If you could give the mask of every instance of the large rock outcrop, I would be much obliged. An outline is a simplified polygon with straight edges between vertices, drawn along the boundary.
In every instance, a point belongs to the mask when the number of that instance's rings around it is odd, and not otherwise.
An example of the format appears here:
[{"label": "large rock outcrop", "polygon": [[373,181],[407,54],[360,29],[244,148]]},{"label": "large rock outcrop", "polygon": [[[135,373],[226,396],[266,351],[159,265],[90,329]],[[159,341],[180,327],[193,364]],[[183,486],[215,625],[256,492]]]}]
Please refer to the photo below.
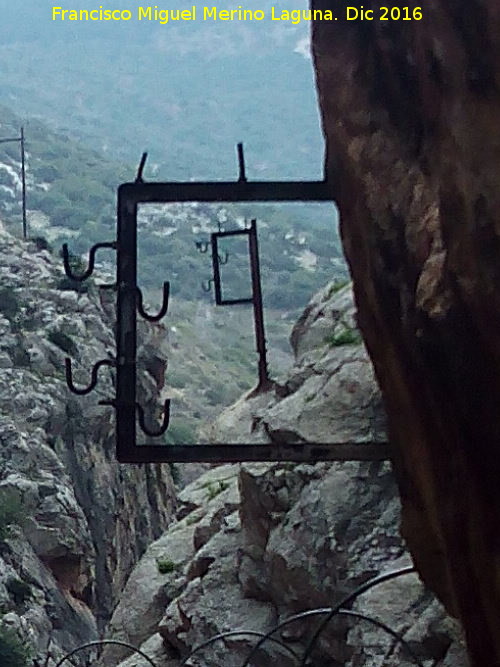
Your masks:
[{"label": "large rock outcrop", "polygon": [[[329,606],[373,576],[411,562],[399,533],[400,506],[389,462],[348,462],[311,465],[283,464],[253,464],[218,466],[207,471],[180,492],[177,521],[150,547],[131,574],[109,626],[109,637],[137,645],[161,667],[176,667],[196,647],[216,634],[233,630],[266,632],[295,612]],[[329,437],[376,443],[385,440],[384,416],[371,365],[356,330],[351,288],[329,285],[312,299],[291,334],[296,363],[277,392],[245,397],[224,412],[209,430],[216,441],[268,441],[287,432],[307,440],[309,434],[324,441]],[[385,622],[400,631],[426,667],[465,667],[465,656],[457,628],[415,574],[385,584],[358,599],[355,609]],[[314,666],[377,667],[408,667],[416,663],[367,622],[346,622],[344,617],[323,634],[313,657]],[[314,627],[303,619],[286,627],[275,636],[286,645],[266,643],[251,665],[293,667],[299,663],[288,651],[301,655]],[[245,634],[203,648],[189,664],[211,667],[241,667],[256,639]],[[147,667],[147,662],[136,655],[127,657],[127,650],[113,647],[103,652],[100,667]]]},{"label": "large rock outcrop", "polygon": [[[403,506],[403,533],[422,577],[464,625],[473,667],[500,665],[500,554],[498,497],[500,426],[499,295],[500,264],[498,212],[500,207],[498,176],[500,166],[500,9],[496,0],[410,2],[410,12],[421,3],[422,20],[380,21],[380,3],[366,0],[363,8],[374,10],[376,21],[316,21],[313,28],[313,47],[322,117],[327,147],[326,174],[340,211],[343,243],[353,277],[360,326],[384,396],[395,467]],[[331,0],[312,0],[313,8],[328,8],[341,16],[344,8]]]},{"label": "large rock outcrop", "polygon": [[[101,369],[96,392],[81,398],[69,393],[64,376],[64,356],[73,358],[76,385],[87,384],[93,362],[114,355],[112,296],[100,295],[94,285],[85,293],[76,293],[62,274],[61,261],[32,242],[20,242],[0,227],[0,604],[2,609],[1,638],[4,626],[11,626],[29,643],[43,665],[48,644],[54,658],[88,640],[99,637],[129,573],[150,542],[162,533],[174,512],[175,496],[168,468],[157,466],[119,466],[114,459],[114,416],[111,410],[97,403],[113,391],[109,369]],[[143,327],[141,353],[145,363],[154,353],[156,361],[164,363],[164,328],[147,326]],[[158,377],[145,370],[140,377],[140,392],[145,404],[156,399],[159,390]]]}]

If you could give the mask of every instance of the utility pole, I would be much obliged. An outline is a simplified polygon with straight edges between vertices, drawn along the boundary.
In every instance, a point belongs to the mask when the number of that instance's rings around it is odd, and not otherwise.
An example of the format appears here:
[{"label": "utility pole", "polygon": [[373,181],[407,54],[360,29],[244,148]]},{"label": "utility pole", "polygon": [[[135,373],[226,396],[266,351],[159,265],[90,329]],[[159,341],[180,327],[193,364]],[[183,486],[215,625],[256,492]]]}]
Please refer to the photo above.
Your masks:
[{"label": "utility pole", "polygon": [[20,143],[21,159],[21,172],[22,194],[22,216],[23,234],[23,238],[27,239],[27,226],[26,203],[26,190],[25,167],[25,151],[24,128],[21,127],[19,137],[8,138],[0,139],[0,143],[18,142]]}]

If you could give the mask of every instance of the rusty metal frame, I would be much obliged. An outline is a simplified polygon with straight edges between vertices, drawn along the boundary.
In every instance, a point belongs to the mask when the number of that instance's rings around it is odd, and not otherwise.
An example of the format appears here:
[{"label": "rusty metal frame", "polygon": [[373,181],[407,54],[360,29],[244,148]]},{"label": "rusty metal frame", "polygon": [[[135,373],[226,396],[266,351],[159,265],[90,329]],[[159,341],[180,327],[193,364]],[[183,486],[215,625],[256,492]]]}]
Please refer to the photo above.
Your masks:
[{"label": "rusty metal frame", "polygon": [[[252,218],[250,225],[243,229],[215,232],[211,234],[212,258],[212,271],[216,305],[229,306],[244,304],[252,304],[253,308],[256,349],[259,356],[258,363],[258,383],[253,393],[260,393],[273,389],[274,385],[269,376],[267,360],[267,348],[265,334],[264,317],[261,282],[257,229],[257,220]],[[248,247],[251,277],[251,297],[234,299],[224,299],[222,293],[221,264],[227,263],[228,253],[226,253],[226,260],[223,262],[219,254],[218,242],[219,238],[235,237],[236,236],[246,236],[248,241]]]},{"label": "rusty metal frame", "polygon": [[[142,177],[147,155],[143,153],[135,181],[119,185],[117,197],[117,240],[95,244],[90,250],[87,270],[80,275],[72,271],[68,246],[63,246],[63,261],[66,274],[74,281],[82,282],[93,274],[96,251],[104,247],[117,251],[116,283],[99,285],[117,291],[116,357],[97,361],[92,368],[90,385],[79,388],[73,384],[71,358],[65,360],[67,387],[78,396],[90,393],[98,382],[98,370],[106,364],[116,370],[116,396],[99,402],[116,410],[116,457],[120,463],[199,462],[288,461],[304,462],[357,460],[362,461],[377,461],[390,459],[387,442],[374,444],[346,442],[322,443],[218,444],[159,445],[149,444],[137,445],[136,426],[137,421],[142,432],[151,438],[160,437],[167,431],[170,419],[170,399],[164,402],[162,422],[159,426],[148,425],[143,407],[137,400],[136,380],[137,364],[137,313],[149,322],[157,322],[168,313],[170,283],[163,282],[163,304],[155,315],[145,311],[141,290],[137,284],[137,215],[139,205],[151,203],[211,202],[276,202],[333,201],[326,181],[269,181],[247,182],[242,144],[238,144],[239,178],[236,182],[180,182],[146,183]],[[242,233],[248,233],[251,256],[254,260],[252,276],[252,298],[232,302],[253,303],[259,356],[259,383],[253,393],[273,390],[274,386],[267,373],[256,229],[256,224],[253,220],[251,228]],[[225,232],[220,229],[212,237],[214,280],[217,304],[232,303],[222,299],[219,266],[218,245],[218,238],[241,232]],[[199,243],[200,252],[206,252],[209,244]],[[260,299],[260,314],[256,304]]]},{"label": "rusty metal frame", "polygon": [[330,443],[244,444],[136,445],[136,414],[138,406],[136,392],[136,323],[137,265],[137,213],[139,204],[193,202],[276,202],[333,201],[326,181],[299,181],[247,182],[240,151],[240,179],[235,182],[188,182],[144,183],[141,173],[135,182],[122,184],[118,190],[117,219],[117,379],[116,400],[112,401],[117,416],[116,443],[117,460],[124,463],[163,462],[188,462],[293,461],[314,462],[324,460],[384,460],[390,458],[386,444]]}]

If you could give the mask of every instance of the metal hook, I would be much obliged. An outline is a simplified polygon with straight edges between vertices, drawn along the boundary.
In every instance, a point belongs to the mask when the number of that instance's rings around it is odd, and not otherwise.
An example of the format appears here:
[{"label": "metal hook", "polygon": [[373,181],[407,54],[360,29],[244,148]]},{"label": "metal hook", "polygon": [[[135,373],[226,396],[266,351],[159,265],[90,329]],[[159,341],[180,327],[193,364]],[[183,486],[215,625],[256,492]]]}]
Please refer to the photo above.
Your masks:
[{"label": "metal hook", "polygon": [[209,242],[203,241],[197,241],[196,240],[195,245],[198,251],[203,254],[207,252],[209,246]]},{"label": "metal hook", "polygon": [[138,413],[139,424],[142,430],[147,436],[154,437],[158,437],[164,434],[168,428],[170,419],[170,399],[166,399],[164,402],[163,418],[162,423],[159,429],[155,431],[148,428],[145,423],[145,416],[144,411],[142,407],[139,403],[136,403],[136,406]]},{"label": "metal hook", "polygon": [[213,278],[211,278],[206,281],[202,282],[201,285],[202,289],[206,292],[210,292],[211,291],[211,287],[213,284]]},{"label": "metal hook", "polygon": [[229,255],[229,254],[230,253],[226,252],[224,254],[224,260],[222,259],[220,255],[218,255],[218,258],[219,264],[224,265],[228,263]]},{"label": "metal hook", "polygon": [[144,308],[142,290],[138,287],[136,287],[137,302],[137,308],[140,315],[149,322],[158,322],[164,317],[168,310],[169,300],[170,284],[167,280],[163,284],[163,289],[162,304],[159,312],[155,315],[151,315],[146,312]]},{"label": "metal hook", "polygon": [[144,182],[143,179],[143,172],[147,158],[148,154],[147,152],[143,152],[138,169],[135,181],[136,183],[140,183]]},{"label": "metal hook", "polygon": [[100,360],[94,364],[91,373],[91,383],[86,387],[82,388],[78,388],[73,384],[72,365],[72,360],[66,356],[65,361],[66,382],[70,391],[78,395],[85,395],[91,392],[96,386],[98,379],[98,371],[100,367],[105,366],[115,367],[116,364],[115,360],[107,359]]},{"label": "metal hook", "polygon": [[116,249],[116,242],[95,243],[90,249],[88,267],[84,273],[78,276],[73,273],[69,261],[69,255],[68,244],[63,244],[62,248],[64,269],[67,276],[71,279],[78,282],[83,282],[91,276],[94,270],[95,262],[95,254],[98,249],[105,248]]}]

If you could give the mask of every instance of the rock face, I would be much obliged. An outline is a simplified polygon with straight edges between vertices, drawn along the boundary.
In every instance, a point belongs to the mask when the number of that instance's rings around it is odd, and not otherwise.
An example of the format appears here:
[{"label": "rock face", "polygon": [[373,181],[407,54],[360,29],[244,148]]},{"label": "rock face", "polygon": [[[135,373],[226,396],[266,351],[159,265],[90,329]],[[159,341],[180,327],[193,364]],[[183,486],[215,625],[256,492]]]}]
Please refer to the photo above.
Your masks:
[{"label": "rock face", "polygon": [[[396,473],[403,505],[403,533],[423,579],[463,623],[473,666],[500,665],[500,555],[498,497],[500,425],[499,320],[499,231],[498,227],[500,150],[500,12],[497,0],[472,0],[468,3],[435,0],[421,4],[422,20],[404,21],[316,21],[313,30],[313,49],[327,150],[326,173],[340,211],[344,247],[353,277],[360,324],[385,400]],[[313,7],[341,11],[332,0],[312,0]],[[380,14],[379,4],[368,0],[363,6]]]},{"label": "rock face", "polygon": [[[98,401],[111,394],[111,373],[105,368],[101,370],[96,391],[81,398],[69,393],[64,376],[64,356],[72,356],[76,385],[81,386],[88,383],[93,362],[114,355],[112,297],[100,297],[95,286],[81,294],[66,288],[60,264],[47,250],[39,250],[34,243],[21,243],[0,227],[0,523],[0,602],[4,615],[1,622],[18,628],[20,635],[28,640],[43,665],[48,642],[54,658],[99,634],[109,617],[128,574],[148,544],[162,533],[173,513],[175,502],[170,473],[158,466],[120,467],[114,460],[114,417],[109,408],[98,407]],[[153,352],[165,361],[161,346],[166,332],[158,327],[144,327],[141,354],[147,361]],[[141,393],[145,404],[155,399],[159,388],[155,378],[145,370],[141,377]]]},{"label": "rock face", "polygon": [[351,287],[345,286],[339,289],[335,284],[329,284],[312,299],[292,331],[291,342],[295,357],[294,365],[276,393],[243,398],[221,414],[204,435],[208,442],[294,442],[381,442],[385,440],[385,420],[379,391],[374,380],[373,370],[357,332]]},{"label": "rock face", "polygon": [[[109,627],[109,637],[137,645],[161,667],[178,667],[196,647],[216,634],[237,630],[243,633],[200,650],[187,664],[209,667],[241,667],[256,640],[245,631],[266,633],[291,615],[312,608],[329,606],[375,575],[411,563],[399,533],[400,509],[396,486],[388,463],[351,462],[313,465],[281,464],[252,464],[219,466],[205,472],[180,493],[177,520],[147,551],[130,576]],[[297,362],[284,384],[283,396],[268,395],[242,400],[223,414],[211,430],[219,441],[231,441],[243,431],[253,432],[256,439],[274,437],[287,413],[287,430],[304,436],[312,430],[308,396],[314,387],[317,417],[330,411],[337,416],[337,426],[324,422],[328,433],[342,432],[355,442],[377,442],[384,439],[384,418],[379,395],[367,356],[357,336],[350,287],[338,291],[330,284],[311,302],[291,335]],[[384,584],[358,598],[354,610],[385,622],[402,634],[425,667],[465,667],[465,658],[457,627],[413,573]],[[368,621],[355,621],[343,616],[323,633],[312,656],[315,667],[408,667],[417,663]],[[317,621],[302,620],[289,624],[274,636],[280,643],[267,642],[258,652],[251,665],[293,667],[300,664],[294,654],[301,656]],[[116,647],[105,650],[99,667],[147,667],[146,660]],[[335,380],[337,393],[321,391]]]}]

